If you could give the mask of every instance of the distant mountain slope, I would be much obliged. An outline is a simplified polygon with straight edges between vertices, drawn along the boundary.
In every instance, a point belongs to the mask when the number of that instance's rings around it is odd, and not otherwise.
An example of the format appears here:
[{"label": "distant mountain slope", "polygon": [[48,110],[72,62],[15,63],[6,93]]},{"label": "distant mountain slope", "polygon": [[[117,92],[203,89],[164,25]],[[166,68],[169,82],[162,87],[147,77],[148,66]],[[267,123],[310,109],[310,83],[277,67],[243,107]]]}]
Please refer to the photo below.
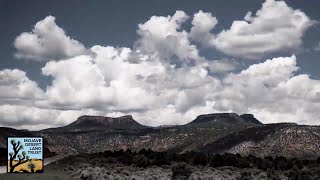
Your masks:
[{"label": "distant mountain slope", "polygon": [[247,122],[238,115],[233,113],[226,113],[222,114],[201,115],[194,121],[185,125],[165,127],[150,127],[144,126],[138,123],[130,116],[125,116],[117,118],[113,118],[96,116],[85,116],[79,117],[75,122],[63,127],[42,130],[38,132],[47,139],[50,144],[51,151],[60,152],[68,152],[72,153],[85,152],[96,152],[103,151],[107,149],[111,150],[126,149],[139,150],[142,148],[150,148],[156,151],[163,151],[167,150],[177,152],[183,152],[187,150],[195,150],[205,144],[213,141],[229,133],[238,131],[256,125],[253,123]]},{"label": "distant mountain slope", "polygon": [[226,152],[239,153],[243,155],[247,155],[252,154],[258,156],[275,156],[280,155],[288,157],[313,157],[320,154],[319,126],[301,126],[294,124],[285,123],[264,125],[250,114],[239,115],[234,113],[221,113],[219,114],[210,114],[200,115],[193,121],[185,125],[174,126],[154,127],[143,126],[137,122],[130,116],[124,116],[116,118],[97,116],[81,116],[75,122],[63,127],[46,129],[38,131],[24,131],[11,129],[4,131],[0,131],[0,139],[5,134],[31,135],[44,137],[46,147],[51,151],[61,154],[93,153],[108,150],[130,149],[136,151],[149,148],[155,151],[169,151],[181,153],[192,150],[210,153],[221,153]]},{"label": "distant mountain slope", "polygon": [[193,121],[189,124],[200,123],[218,123],[216,122],[222,123],[226,123],[224,124],[231,123],[238,123],[243,122],[239,115],[235,113],[216,113],[212,114],[208,114],[200,115]]},{"label": "distant mountain slope", "polygon": [[253,114],[243,114],[239,116],[246,122],[255,124],[259,125],[261,125],[264,123],[262,123],[258,120],[255,118]]},{"label": "distant mountain slope", "polygon": [[247,155],[252,154],[252,155],[264,157],[265,156],[277,156],[309,158],[314,158],[320,155],[320,126],[306,126],[298,125],[291,123],[281,123],[279,124],[268,124],[263,126],[259,126],[253,127],[234,133],[228,135],[216,141],[207,144],[201,148],[199,148],[199,151],[210,153],[222,153],[227,152],[234,153],[238,153],[242,155]]},{"label": "distant mountain slope", "polygon": [[34,136],[32,132],[25,130],[19,130],[7,127],[0,127],[0,148],[6,148],[7,146],[7,138],[12,136],[13,137],[30,137]]},{"label": "distant mountain slope", "polygon": [[94,129],[100,129],[104,128],[113,129],[138,129],[147,128],[149,127],[140,124],[131,117],[133,116],[129,115],[123,116],[115,118],[110,117],[96,116],[89,116],[85,115],[80,117],[74,122],[64,127],[64,128],[72,130]]},{"label": "distant mountain slope", "polygon": [[239,116],[238,114],[234,113],[216,113],[212,114],[209,114],[199,115],[195,120],[190,122],[189,125],[194,125],[207,127],[208,126],[220,127],[228,126],[232,126],[251,125],[261,125],[262,123],[256,119],[254,117],[252,114],[246,114]]}]

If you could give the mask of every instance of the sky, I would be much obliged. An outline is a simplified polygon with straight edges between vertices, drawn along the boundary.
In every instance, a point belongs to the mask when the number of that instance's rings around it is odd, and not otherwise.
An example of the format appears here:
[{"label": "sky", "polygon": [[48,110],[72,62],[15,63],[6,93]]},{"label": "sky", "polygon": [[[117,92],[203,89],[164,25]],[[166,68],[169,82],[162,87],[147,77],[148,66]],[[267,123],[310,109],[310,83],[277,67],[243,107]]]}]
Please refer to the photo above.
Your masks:
[{"label": "sky", "polygon": [[263,123],[292,122],[300,124],[320,125],[320,60],[320,14],[318,10],[320,2],[312,0],[293,0],[287,1],[265,0],[191,1],[168,0],[164,1],[147,0],[127,1],[122,0],[98,1],[73,0],[56,2],[45,0],[20,1],[16,0],[0,0],[0,49],[0,126],[35,130],[66,125],[74,121],[81,115],[98,115],[116,117],[129,114],[141,124],[152,126],[186,124],[202,114],[226,112],[251,113]]},{"label": "sky", "polygon": [[[27,157],[28,155],[29,157],[29,159],[43,159],[43,151],[42,146],[43,148],[42,139],[42,138],[8,138],[8,147],[9,151],[8,155],[8,159],[9,161],[10,157],[9,153],[12,152],[13,154],[13,145],[10,143],[12,139],[14,139],[17,144],[20,140],[20,142],[23,146],[23,148],[19,151],[18,155],[19,155],[21,155],[23,159],[22,152],[25,151]],[[34,146],[35,145],[30,143],[38,143],[37,146]],[[20,158],[18,156],[14,159],[17,160]],[[27,139],[27,141],[24,140]],[[31,144],[32,146],[30,146]],[[37,142],[38,141],[40,142]]]}]

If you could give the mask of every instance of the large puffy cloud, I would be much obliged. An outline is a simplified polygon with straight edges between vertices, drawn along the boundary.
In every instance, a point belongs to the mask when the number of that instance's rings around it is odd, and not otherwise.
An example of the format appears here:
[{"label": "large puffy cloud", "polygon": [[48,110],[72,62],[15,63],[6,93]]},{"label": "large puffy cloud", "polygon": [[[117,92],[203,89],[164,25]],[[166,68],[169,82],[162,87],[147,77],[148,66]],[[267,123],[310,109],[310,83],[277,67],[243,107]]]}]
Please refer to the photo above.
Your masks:
[{"label": "large puffy cloud", "polygon": [[[239,57],[252,58],[260,57],[274,52],[296,50],[302,45],[302,38],[306,31],[314,22],[303,12],[297,9],[294,9],[288,6],[284,1],[266,0],[261,9],[257,11],[253,17],[252,12],[248,12],[242,21],[234,21],[231,26],[230,29],[224,30],[215,36],[210,32],[214,27],[217,22],[216,18],[209,13],[198,12],[195,15],[192,22],[193,25],[192,30],[191,37],[205,45],[214,47],[226,54]],[[207,23],[199,23],[200,16]]]},{"label": "large puffy cloud", "polygon": [[48,98],[41,88],[39,88],[37,83],[31,80],[27,77],[26,73],[20,70],[15,69],[11,70],[9,69],[0,70],[0,116],[1,118],[0,125],[32,130],[37,129],[59,126],[64,125],[73,121],[79,116],[87,113],[92,114],[104,114],[100,112],[88,109],[86,110],[70,110],[62,111],[45,107],[42,108],[37,106],[38,103],[44,101]]},{"label": "large puffy cloud", "polygon": [[[49,61],[42,69],[43,75],[52,77],[52,81],[45,91],[41,90],[36,83],[26,77],[25,72],[18,70],[4,70],[0,72],[0,88],[10,87],[14,91],[2,90],[0,94],[1,99],[17,98],[14,101],[10,100],[2,101],[0,108],[0,116],[4,118],[0,121],[1,125],[39,129],[46,127],[64,125],[74,121],[76,117],[84,114],[117,116],[126,114],[130,114],[141,123],[154,126],[168,124],[184,124],[190,121],[200,114],[219,112],[253,113],[264,122],[277,122],[290,121],[299,123],[318,124],[319,115],[316,110],[320,108],[319,88],[320,82],[304,74],[296,74],[298,69],[295,56],[274,58],[261,63],[252,65],[238,73],[225,73],[234,71],[238,64],[233,60],[209,60],[200,56],[197,48],[188,38],[195,40],[199,37],[210,34],[216,23],[202,24],[198,19],[206,17],[208,21],[214,21],[214,17],[209,13],[199,11],[191,23],[195,26],[191,29],[190,34],[180,28],[188,17],[183,11],[177,11],[172,17],[153,16],[146,22],[139,25],[138,32],[139,38],[133,48],[95,45],[89,49],[90,54],[68,56],[58,61]],[[215,76],[221,72],[225,72],[224,76]],[[245,19],[251,19],[250,15]],[[210,38],[208,37],[197,42]]]},{"label": "large puffy cloud", "polygon": [[268,60],[263,63],[251,65],[248,69],[244,70],[237,74],[231,74],[224,79],[223,80],[224,91],[217,95],[219,98],[216,104],[218,108],[227,109],[231,109],[237,112],[242,112],[244,113],[248,111],[250,107],[262,106],[262,108],[271,104],[278,101],[281,94],[275,93],[273,92],[278,86],[281,82],[287,81],[293,74],[297,70],[296,63],[296,56],[281,58],[275,58],[271,60]]},{"label": "large puffy cloud", "polygon": [[13,102],[19,102],[23,101],[25,103],[29,103],[34,101],[32,100],[44,98],[44,92],[39,88],[37,83],[31,80],[27,77],[25,72],[16,69],[12,70],[8,69],[5,69],[0,71],[0,98],[1,102],[0,104],[3,104]]},{"label": "large puffy cloud", "polygon": [[105,84],[104,77],[99,70],[93,63],[91,57],[83,55],[69,59],[68,61],[50,62],[46,64],[42,71],[44,75],[49,75],[54,77],[52,84],[52,86],[47,87],[46,93],[49,98],[51,104],[61,108],[73,108],[89,106],[95,104],[99,104],[100,101],[104,101],[109,102],[108,99],[112,98],[112,94],[104,87]]},{"label": "large puffy cloud", "polygon": [[[45,99],[34,99],[34,105],[29,107],[12,103],[1,105],[0,112],[3,118],[1,124],[19,127],[19,123],[25,125],[20,127],[28,127],[39,122],[38,128],[62,125],[72,122],[76,117],[87,113],[91,114],[108,115],[114,116],[126,114],[131,114],[141,123],[154,126],[168,124],[184,124],[190,121],[200,114],[205,113],[224,112],[253,113],[264,123],[279,122],[295,122],[303,124],[318,124],[319,115],[316,110],[320,108],[320,81],[312,79],[306,74],[295,74],[298,69],[295,56],[274,58],[259,64],[255,64],[238,73],[231,73],[220,80],[210,75],[206,69],[201,63],[197,66],[174,69],[170,66],[166,67],[159,62],[141,60],[141,63],[131,63],[119,56],[123,50],[111,47],[97,46],[91,49],[97,54],[93,56],[81,56],[57,62],[49,62],[43,69],[43,73],[53,77],[52,85],[48,87],[45,93]],[[118,54],[110,59],[105,58],[110,54]],[[109,68],[116,64],[116,68],[112,72]]]},{"label": "large puffy cloud", "polygon": [[213,45],[214,43],[215,37],[211,32],[218,22],[218,21],[215,16],[214,18],[211,13],[207,12],[204,12],[200,10],[198,13],[195,13],[192,22],[192,27],[189,35],[191,39],[204,45],[207,47],[209,47]]},{"label": "large puffy cloud", "polygon": [[188,64],[193,63],[200,58],[196,46],[191,44],[188,38],[188,34],[185,30],[181,30],[182,25],[188,18],[185,12],[181,11],[177,11],[173,16],[163,17],[165,16],[153,16],[146,22],[142,24],[139,24],[139,28],[137,32],[140,37],[136,43],[134,48],[138,51],[148,55],[150,59],[158,58],[168,63],[180,66],[187,63]]},{"label": "large puffy cloud", "polygon": [[[139,111],[143,112],[148,111],[154,108],[162,108],[169,104],[174,104],[180,93],[194,94],[194,92],[209,91],[219,84],[219,81],[208,75],[205,64],[200,63],[198,66],[179,68],[174,68],[161,61],[155,61],[136,60],[140,62],[131,63],[128,59],[130,58],[130,50],[123,48],[95,46],[90,49],[96,54],[93,56],[80,56],[57,62],[49,62],[42,70],[45,75],[49,75],[53,77],[52,85],[48,87],[46,93],[49,101],[38,102],[38,105],[43,106],[53,105],[54,108],[69,109],[94,108],[106,111],[114,110],[119,111]],[[175,106],[185,106],[181,109],[186,110],[197,104],[202,102],[198,100],[189,102],[183,101]],[[202,94],[201,97],[195,97],[195,99],[203,99]]]},{"label": "large puffy cloud", "polygon": [[74,56],[87,53],[85,47],[81,43],[76,40],[72,39],[66,35],[63,29],[58,26],[55,22],[55,17],[49,16],[35,24],[33,31],[31,32],[25,32],[20,35],[15,39],[14,44],[15,48],[17,49],[17,53],[14,55],[18,58],[31,60],[38,61],[44,61],[57,60]]},{"label": "large puffy cloud", "polygon": [[[219,87],[221,82],[213,77],[209,76],[205,66],[202,63],[194,67],[176,68],[169,66],[161,61],[150,61],[140,60],[140,62],[131,63],[128,59],[130,58],[130,50],[123,48],[95,46],[91,49],[95,54],[92,56],[84,55],[64,60],[48,62],[42,70],[43,74],[53,78],[52,84],[46,88],[44,98],[40,99],[34,99],[33,106],[25,107],[12,103],[3,107],[3,116],[9,117],[2,120],[1,124],[19,127],[19,123],[24,124],[26,128],[39,122],[38,128],[42,128],[51,123],[52,127],[61,124],[60,115],[69,112],[73,112],[67,118],[63,118],[65,124],[69,123],[71,118],[76,119],[75,115],[88,112],[87,110],[94,109],[101,114],[115,115],[132,113],[140,122],[148,125],[179,124],[189,121],[197,116],[192,108],[201,108],[206,105],[205,99],[209,92]],[[206,108],[207,113],[212,112]],[[188,96],[194,96],[190,100]],[[158,113],[162,113],[161,117]]]},{"label": "large puffy cloud", "polygon": [[[183,11],[178,11],[172,16],[164,17],[158,16],[151,17],[149,21],[139,25],[138,33],[140,36],[135,45],[133,50],[130,48],[116,48],[111,46],[105,47],[97,45],[90,48],[91,54],[81,55],[63,59],[59,61],[49,61],[42,69],[42,73],[47,76],[51,76],[53,80],[47,88],[42,99],[34,99],[33,103],[33,108],[49,111],[78,111],[82,112],[89,109],[94,109],[100,112],[122,114],[133,114],[137,117],[141,117],[143,122],[150,125],[175,124],[179,121],[186,122],[181,119],[176,119],[174,117],[181,116],[192,108],[204,105],[203,101],[208,91],[215,89],[220,83],[217,79],[208,75],[214,68],[216,61],[206,62],[205,59],[199,56],[197,48],[189,42],[187,32],[183,31],[178,31],[183,23],[188,17]],[[166,119],[162,119],[154,113],[158,113],[162,108],[165,112],[171,112],[170,117]],[[204,95],[195,96],[192,101],[185,98],[197,91],[203,91]],[[229,67],[225,67],[225,65],[220,66],[216,68],[220,71],[228,71]],[[21,103],[11,103],[13,109],[18,107]],[[157,117],[150,119],[146,116],[141,116],[143,113]],[[169,110],[165,110],[168,106],[176,109],[175,111]],[[190,121],[194,116],[194,114],[186,119]],[[173,122],[168,121],[167,119],[175,119]],[[52,117],[53,122],[56,118]],[[151,43],[151,46],[145,43]],[[155,28],[155,24],[159,25]],[[19,112],[18,108],[15,112]],[[172,114],[174,111],[176,115]]]},{"label": "large puffy cloud", "polygon": [[[117,106],[118,110],[135,109],[142,109],[147,106],[149,101],[148,94],[145,90],[134,83],[140,67],[141,71],[143,67],[125,62],[119,57],[108,57],[108,52],[118,54],[117,49],[110,47],[103,47],[94,47],[93,50],[97,52],[95,59],[90,56],[80,56],[57,62],[49,62],[42,70],[45,75],[49,75],[53,77],[52,86],[48,86],[46,93],[49,99],[49,102],[42,102],[41,105],[45,105],[47,104],[54,105],[55,108],[71,109],[88,108],[93,108],[105,110],[112,109]],[[144,101],[139,100],[144,96]]]},{"label": "large puffy cloud", "polygon": [[295,75],[295,73],[298,69],[296,62],[296,56],[291,56],[293,57],[277,58],[271,59],[259,64],[251,65],[248,69],[244,70],[238,74],[231,74],[223,80],[224,91],[216,95],[224,100],[217,101],[216,108],[221,109],[231,109],[236,112],[250,112],[254,114],[265,123],[278,122],[294,122],[302,124],[319,124],[319,120],[320,116],[316,109],[320,109],[320,81],[312,79],[306,74]]}]

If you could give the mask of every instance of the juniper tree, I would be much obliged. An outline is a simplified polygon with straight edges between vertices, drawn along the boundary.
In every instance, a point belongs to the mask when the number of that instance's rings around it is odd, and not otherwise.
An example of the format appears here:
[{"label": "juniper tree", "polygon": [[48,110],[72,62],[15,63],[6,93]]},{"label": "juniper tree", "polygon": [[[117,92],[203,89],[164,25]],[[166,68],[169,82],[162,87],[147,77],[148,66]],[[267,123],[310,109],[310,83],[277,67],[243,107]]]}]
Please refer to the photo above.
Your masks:
[{"label": "juniper tree", "polygon": [[[29,161],[29,156],[26,156],[26,152],[24,151],[23,150],[21,154],[18,153],[23,149],[23,146],[20,141],[16,142],[15,139],[12,139],[10,143],[12,144],[13,148],[13,152],[11,152],[9,153],[10,159],[10,165],[9,163],[10,168],[10,172],[12,173],[16,167]],[[18,156],[18,162],[15,164],[13,164],[13,162]]]}]

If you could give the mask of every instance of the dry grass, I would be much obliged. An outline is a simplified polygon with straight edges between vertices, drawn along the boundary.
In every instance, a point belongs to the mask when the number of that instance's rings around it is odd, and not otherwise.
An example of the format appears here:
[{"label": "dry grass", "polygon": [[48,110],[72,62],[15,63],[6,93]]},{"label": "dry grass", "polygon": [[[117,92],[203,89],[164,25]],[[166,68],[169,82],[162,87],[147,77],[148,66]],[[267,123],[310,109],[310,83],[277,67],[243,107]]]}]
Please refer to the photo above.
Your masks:
[{"label": "dry grass", "polygon": [[[41,170],[43,169],[43,164],[42,160],[38,159],[32,159],[27,162],[18,166],[13,170],[19,172],[24,172],[21,170],[26,170],[30,172],[32,171],[29,169],[28,168],[28,164],[31,162],[35,164],[35,168],[34,171]],[[9,173],[10,169],[9,165],[10,161],[8,161],[8,171]],[[13,163],[14,164],[16,164],[18,161],[15,160]]]}]

